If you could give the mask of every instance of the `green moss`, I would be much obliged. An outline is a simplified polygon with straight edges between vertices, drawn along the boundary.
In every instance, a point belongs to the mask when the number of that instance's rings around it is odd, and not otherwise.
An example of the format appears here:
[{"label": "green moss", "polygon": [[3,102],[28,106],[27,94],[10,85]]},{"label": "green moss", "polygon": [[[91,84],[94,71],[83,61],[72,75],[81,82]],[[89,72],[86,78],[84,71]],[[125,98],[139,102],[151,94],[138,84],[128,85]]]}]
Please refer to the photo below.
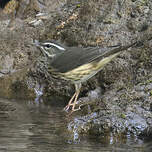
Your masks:
[{"label": "green moss", "polygon": [[121,118],[125,119],[126,117],[126,115],[122,113],[121,116]]},{"label": "green moss", "polygon": [[79,4],[77,4],[77,8],[80,8],[81,5]]},{"label": "green moss", "polygon": [[152,83],[152,80],[150,79],[146,81],[146,84]]}]

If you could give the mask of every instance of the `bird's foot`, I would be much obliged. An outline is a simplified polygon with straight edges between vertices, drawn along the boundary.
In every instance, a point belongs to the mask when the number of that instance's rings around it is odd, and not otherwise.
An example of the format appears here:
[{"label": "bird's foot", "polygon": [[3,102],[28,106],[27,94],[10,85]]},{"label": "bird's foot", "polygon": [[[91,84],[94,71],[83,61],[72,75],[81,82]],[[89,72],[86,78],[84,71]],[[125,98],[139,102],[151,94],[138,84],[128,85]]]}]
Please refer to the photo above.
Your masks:
[{"label": "bird's foot", "polygon": [[67,105],[66,108],[65,106],[63,110],[67,112],[68,112],[68,111],[70,107],[70,105]]},{"label": "bird's foot", "polygon": [[68,116],[69,116],[74,112],[82,109],[80,107],[76,109],[72,109],[69,113]]},{"label": "bird's foot", "polygon": [[63,110],[67,112],[71,109],[69,108],[72,107],[71,110],[70,114],[72,114],[72,113],[81,109],[80,106],[76,109],[75,108],[75,104],[73,102],[72,104],[68,104]]}]

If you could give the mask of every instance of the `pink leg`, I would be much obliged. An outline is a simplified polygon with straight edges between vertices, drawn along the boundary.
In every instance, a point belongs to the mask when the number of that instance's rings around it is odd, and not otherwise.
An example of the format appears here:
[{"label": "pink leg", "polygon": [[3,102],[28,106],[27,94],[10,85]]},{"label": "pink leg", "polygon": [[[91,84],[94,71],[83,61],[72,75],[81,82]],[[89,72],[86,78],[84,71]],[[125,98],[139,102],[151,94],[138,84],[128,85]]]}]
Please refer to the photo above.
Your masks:
[{"label": "pink leg", "polygon": [[71,105],[73,105],[72,102],[76,95],[76,91],[73,96],[71,98],[68,104],[64,109],[66,111],[68,111]]},{"label": "pink leg", "polygon": [[[75,107],[80,91],[81,88],[81,83],[75,84],[75,90],[77,91],[74,94],[70,100],[67,106],[64,108],[65,111],[68,111],[71,105],[72,107],[72,110],[71,113],[78,110],[80,110],[80,107],[78,109],[75,109]],[[73,100],[74,100],[74,101]],[[73,102],[73,103],[72,103]]]},{"label": "pink leg", "polygon": [[79,89],[76,93],[75,99],[72,105],[72,112],[79,110],[80,110],[80,108],[76,109],[75,108],[76,103],[80,92],[80,91]]}]

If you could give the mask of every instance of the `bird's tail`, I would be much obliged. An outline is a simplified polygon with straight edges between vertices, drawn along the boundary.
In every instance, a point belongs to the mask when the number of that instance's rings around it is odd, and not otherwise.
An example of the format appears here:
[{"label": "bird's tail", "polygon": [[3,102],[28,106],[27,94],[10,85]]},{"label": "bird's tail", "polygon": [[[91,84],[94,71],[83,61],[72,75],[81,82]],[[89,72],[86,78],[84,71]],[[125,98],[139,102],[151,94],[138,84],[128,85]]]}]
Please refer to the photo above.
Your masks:
[{"label": "bird's tail", "polygon": [[100,55],[102,56],[98,56],[94,61],[96,64],[97,62],[97,64],[96,68],[99,69],[101,69],[105,65],[111,61],[112,59],[116,57],[120,54],[121,54],[121,52],[128,49],[128,48],[135,47],[137,44],[137,42],[124,46],[119,46],[113,49],[110,48],[108,51],[104,51],[106,52]]}]

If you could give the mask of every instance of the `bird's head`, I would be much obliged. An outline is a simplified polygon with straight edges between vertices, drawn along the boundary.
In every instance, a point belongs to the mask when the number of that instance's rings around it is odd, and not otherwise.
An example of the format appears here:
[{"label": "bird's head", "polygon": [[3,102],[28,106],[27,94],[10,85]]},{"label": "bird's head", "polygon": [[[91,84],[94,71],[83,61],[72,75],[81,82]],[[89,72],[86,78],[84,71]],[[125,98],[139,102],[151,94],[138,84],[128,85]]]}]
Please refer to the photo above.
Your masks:
[{"label": "bird's head", "polygon": [[35,39],[34,43],[36,46],[40,48],[41,52],[45,55],[50,58],[52,58],[58,54],[59,54],[63,53],[66,49],[66,48],[59,44],[53,41],[50,41],[40,42],[36,40]]}]

